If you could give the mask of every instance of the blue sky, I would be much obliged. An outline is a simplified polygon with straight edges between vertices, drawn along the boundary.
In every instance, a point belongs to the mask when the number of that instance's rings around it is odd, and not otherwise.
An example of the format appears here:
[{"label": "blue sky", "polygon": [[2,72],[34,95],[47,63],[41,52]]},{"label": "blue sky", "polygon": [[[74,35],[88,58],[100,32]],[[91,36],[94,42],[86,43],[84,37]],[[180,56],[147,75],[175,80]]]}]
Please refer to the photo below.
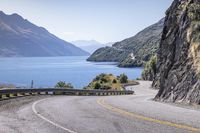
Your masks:
[{"label": "blue sky", "polygon": [[112,42],[119,41],[132,36],[141,30],[154,23],[158,21],[165,16],[165,12],[172,2],[172,0],[0,0],[0,10],[1,10],[8,14],[17,13],[35,24],[44,27],[52,33],[63,39],[67,41],[82,40],[96,40],[104,43],[108,42]]}]

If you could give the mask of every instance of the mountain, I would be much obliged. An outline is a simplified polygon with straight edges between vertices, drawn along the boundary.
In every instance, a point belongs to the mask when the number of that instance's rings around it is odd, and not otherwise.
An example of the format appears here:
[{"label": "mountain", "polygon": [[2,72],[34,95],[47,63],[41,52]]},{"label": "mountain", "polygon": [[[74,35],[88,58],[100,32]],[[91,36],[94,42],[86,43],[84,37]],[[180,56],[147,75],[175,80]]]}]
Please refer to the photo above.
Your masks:
[{"label": "mountain", "polygon": [[15,56],[28,57],[52,56],[75,56],[88,55],[90,54],[72,44],[60,39],[54,35],[50,33],[45,29],[41,27],[39,27],[31,23],[17,14],[8,15],[4,14],[6,13],[0,12],[0,56],[3,57],[11,57]]},{"label": "mountain", "polygon": [[157,51],[160,41],[163,28],[164,19],[161,20],[155,24],[148,27],[132,37],[116,43],[111,46],[113,47],[104,47],[97,50],[86,60],[90,61],[103,62],[105,61],[110,62],[110,61],[119,62],[119,66],[122,67],[132,67],[143,66],[145,62],[149,60]]},{"label": "mountain", "polygon": [[159,91],[155,99],[157,100],[175,102],[181,102],[195,104],[200,104],[200,4],[199,0],[183,0],[181,1],[175,0],[171,6],[168,10],[166,14],[166,21],[165,19],[163,34],[161,39],[161,43],[159,47],[158,54],[158,71],[156,79],[154,82],[154,86],[159,89]]},{"label": "mountain", "polygon": [[98,49],[102,47],[109,46],[110,46],[114,43],[110,43],[104,44],[94,40],[76,40],[78,41],[73,41],[70,43],[74,44],[84,50],[92,54],[94,52]]}]

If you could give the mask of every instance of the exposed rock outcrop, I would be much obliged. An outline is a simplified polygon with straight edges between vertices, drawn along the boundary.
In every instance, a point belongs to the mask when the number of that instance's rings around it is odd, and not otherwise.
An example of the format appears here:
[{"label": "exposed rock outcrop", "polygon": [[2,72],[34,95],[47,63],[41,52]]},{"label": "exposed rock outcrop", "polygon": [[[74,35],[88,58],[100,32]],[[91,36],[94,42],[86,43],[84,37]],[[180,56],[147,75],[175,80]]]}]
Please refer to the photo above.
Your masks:
[{"label": "exposed rock outcrop", "polygon": [[158,73],[157,78],[154,82],[159,91],[155,99],[160,100],[176,102],[180,102],[200,104],[200,0],[175,0],[170,7],[166,13],[166,19],[164,25],[163,36],[162,34],[161,42],[158,53],[158,68],[159,72]]}]

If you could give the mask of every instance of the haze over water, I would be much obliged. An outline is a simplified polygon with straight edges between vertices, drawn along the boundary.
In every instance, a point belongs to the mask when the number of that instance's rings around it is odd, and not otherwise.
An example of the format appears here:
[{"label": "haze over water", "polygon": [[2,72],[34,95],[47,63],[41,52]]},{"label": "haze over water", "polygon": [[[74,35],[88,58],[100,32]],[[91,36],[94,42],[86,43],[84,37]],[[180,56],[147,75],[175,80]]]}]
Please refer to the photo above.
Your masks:
[{"label": "haze over water", "polygon": [[89,62],[85,61],[87,57],[83,56],[71,57],[39,57],[23,58],[25,57],[17,58],[0,58],[0,74],[1,72],[0,79],[1,83],[12,83],[18,86],[30,87],[31,81],[34,80],[34,87],[52,87],[59,81],[65,81],[73,84],[75,88],[81,88],[87,85],[97,75],[101,73],[111,73],[115,75],[119,75],[119,74],[123,73],[127,74],[130,79],[134,79],[140,77],[142,72],[143,68],[120,68],[116,67],[115,63],[103,62],[99,63]]}]

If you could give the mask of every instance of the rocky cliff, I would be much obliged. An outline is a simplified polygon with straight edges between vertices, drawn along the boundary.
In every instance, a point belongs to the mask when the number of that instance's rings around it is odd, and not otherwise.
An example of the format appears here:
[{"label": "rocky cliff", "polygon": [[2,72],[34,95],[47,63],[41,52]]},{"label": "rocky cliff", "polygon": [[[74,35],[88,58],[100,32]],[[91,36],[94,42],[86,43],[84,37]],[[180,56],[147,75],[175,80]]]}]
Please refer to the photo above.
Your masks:
[{"label": "rocky cliff", "polygon": [[164,28],[158,53],[158,68],[159,72],[158,73],[157,78],[154,82],[159,91],[155,99],[159,100],[177,102],[193,103],[200,104],[200,0],[175,0],[170,7],[166,13],[166,19],[164,23]]},{"label": "rocky cliff", "polygon": [[101,48],[95,51],[88,59],[88,61],[94,61],[99,62],[106,61],[110,62],[111,61],[119,62],[119,66],[122,67],[132,67],[143,66],[145,62],[149,60],[157,51],[160,41],[164,22],[164,18],[158,22],[148,27],[140,32],[134,36],[124,40],[116,43],[111,47],[107,47]]}]

